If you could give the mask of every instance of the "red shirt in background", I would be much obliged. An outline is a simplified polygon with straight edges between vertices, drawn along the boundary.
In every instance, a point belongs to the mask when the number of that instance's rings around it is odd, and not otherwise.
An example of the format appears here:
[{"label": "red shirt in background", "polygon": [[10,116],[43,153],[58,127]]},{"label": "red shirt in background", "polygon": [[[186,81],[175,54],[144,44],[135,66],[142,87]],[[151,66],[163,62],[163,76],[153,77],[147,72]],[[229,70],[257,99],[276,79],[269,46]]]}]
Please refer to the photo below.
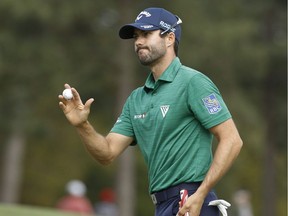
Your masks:
[{"label": "red shirt in background", "polygon": [[79,196],[75,196],[71,195],[64,197],[58,201],[57,208],[64,211],[77,212],[89,214],[93,214],[94,213],[93,208],[90,202],[87,198]]}]

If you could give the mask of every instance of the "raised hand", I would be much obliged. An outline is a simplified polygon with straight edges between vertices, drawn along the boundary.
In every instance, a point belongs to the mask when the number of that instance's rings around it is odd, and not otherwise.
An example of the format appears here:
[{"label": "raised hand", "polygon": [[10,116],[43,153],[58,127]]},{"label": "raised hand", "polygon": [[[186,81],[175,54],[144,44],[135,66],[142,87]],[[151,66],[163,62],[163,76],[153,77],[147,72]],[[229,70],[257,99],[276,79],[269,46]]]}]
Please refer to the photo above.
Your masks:
[{"label": "raised hand", "polygon": [[95,99],[91,98],[85,102],[87,103],[83,104],[82,102],[79,94],[75,88],[71,88],[69,84],[65,84],[64,86],[66,89],[69,88],[72,90],[73,97],[71,100],[67,100],[61,95],[58,96],[59,100],[60,100],[59,105],[71,125],[76,126],[76,127],[88,121],[88,117],[90,112],[91,103],[92,104],[94,100]]}]

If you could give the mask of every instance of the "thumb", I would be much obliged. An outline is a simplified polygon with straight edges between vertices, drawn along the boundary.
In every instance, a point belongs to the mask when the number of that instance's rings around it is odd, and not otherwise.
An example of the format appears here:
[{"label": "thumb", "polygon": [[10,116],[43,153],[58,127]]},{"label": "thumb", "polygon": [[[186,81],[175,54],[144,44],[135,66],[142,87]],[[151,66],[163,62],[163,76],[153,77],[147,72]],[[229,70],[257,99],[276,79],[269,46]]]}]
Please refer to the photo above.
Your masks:
[{"label": "thumb", "polygon": [[189,215],[188,211],[189,213],[189,209],[182,207],[183,208],[179,208],[179,210],[176,216],[184,216]]},{"label": "thumb", "polygon": [[94,101],[94,99],[93,98],[89,98],[91,99],[87,100],[84,106],[85,106],[85,109],[90,109],[91,105]]}]

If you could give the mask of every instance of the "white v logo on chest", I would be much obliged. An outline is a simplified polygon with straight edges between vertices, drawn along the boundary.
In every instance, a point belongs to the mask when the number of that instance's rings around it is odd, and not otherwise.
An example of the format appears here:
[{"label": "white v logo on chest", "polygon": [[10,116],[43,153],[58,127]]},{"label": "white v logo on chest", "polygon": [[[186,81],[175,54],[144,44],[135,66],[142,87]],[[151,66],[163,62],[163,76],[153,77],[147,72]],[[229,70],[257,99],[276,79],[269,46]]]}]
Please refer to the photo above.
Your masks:
[{"label": "white v logo on chest", "polygon": [[160,109],[162,113],[163,119],[165,117],[169,110],[170,105],[162,105],[164,106],[160,106]]}]

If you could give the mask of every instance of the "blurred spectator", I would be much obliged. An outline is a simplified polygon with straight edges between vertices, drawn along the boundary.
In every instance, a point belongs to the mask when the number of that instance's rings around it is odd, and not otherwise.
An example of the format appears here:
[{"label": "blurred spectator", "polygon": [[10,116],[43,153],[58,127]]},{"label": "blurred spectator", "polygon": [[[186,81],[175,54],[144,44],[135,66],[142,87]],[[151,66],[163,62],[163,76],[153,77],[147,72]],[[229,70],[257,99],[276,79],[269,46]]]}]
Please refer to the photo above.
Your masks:
[{"label": "blurred spectator", "polygon": [[237,215],[240,216],[253,216],[251,204],[251,200],[250,202],[251,197],[250,192],[246,190],[238,190],[234,195],[234,201],[237,207]]},{"label": "blurred spectator", "polygon": [[95,211],[97,215],[106,216],[118,216],[118,208],[115,202],[115,194],[113,190],[109,188],[104,188],[100,193],[100,202],[96,203],[95,206]]},{"label": "blurred spectator", "polygon": [[86,188],[85,184],[81,181],[77,180],[72,180],[68,182],[66,186],[66,190],[68,194],[59,200],[56,207],[61,210],[66,211],[83,213],[85,215],[93,215],[94,211],[93,210],[93,206],[85,195],[86,193]]}]

